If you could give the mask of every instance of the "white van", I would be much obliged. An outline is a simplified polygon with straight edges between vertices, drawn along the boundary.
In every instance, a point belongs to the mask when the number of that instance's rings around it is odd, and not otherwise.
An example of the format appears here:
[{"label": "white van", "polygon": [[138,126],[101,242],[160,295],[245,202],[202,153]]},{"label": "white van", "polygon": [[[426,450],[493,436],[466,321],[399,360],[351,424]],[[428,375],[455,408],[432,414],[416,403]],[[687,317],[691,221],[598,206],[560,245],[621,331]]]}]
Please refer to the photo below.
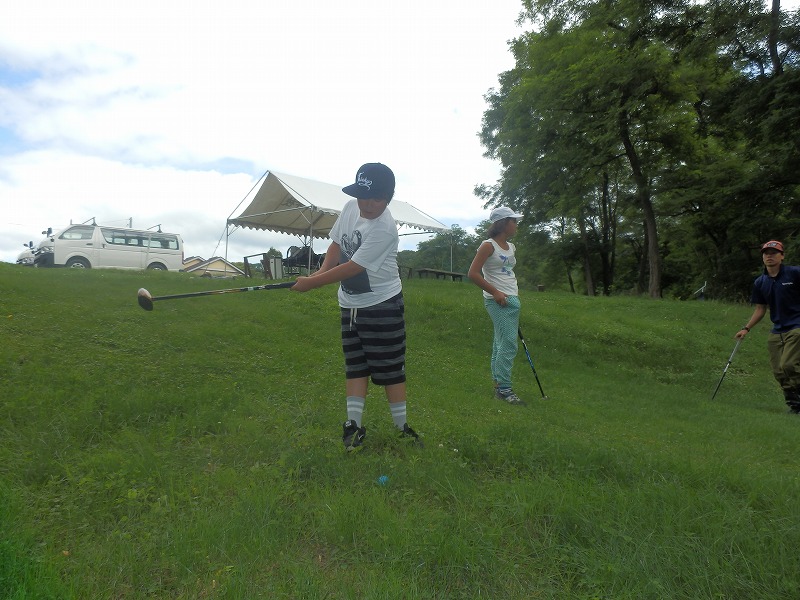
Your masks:
[{"label": "white van", "polygon": [[182,269],[184,251],[181,236],[177,234],[109,227],[94,225],[81,224],[73,225],[42,240],[36,248],[35,267],[64,266],[74,268],[109,268],[166,270],[177,271]]}]

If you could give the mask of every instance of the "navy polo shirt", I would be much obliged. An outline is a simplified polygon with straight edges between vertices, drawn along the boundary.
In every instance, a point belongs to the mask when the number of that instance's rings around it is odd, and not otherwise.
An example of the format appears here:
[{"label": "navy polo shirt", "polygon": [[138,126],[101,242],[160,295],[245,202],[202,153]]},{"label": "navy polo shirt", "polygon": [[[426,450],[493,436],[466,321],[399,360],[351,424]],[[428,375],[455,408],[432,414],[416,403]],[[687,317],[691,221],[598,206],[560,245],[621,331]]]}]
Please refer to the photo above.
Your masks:
[{"label": "navy polo shirt", "polygon": [[781,265],[776,277],[770,277],[766,271],[754,281],[751,303],[756,304],[769,305],[770,318],[774,325],[771,333],[784,333],[796,328],[800,328],[800,267]]}]

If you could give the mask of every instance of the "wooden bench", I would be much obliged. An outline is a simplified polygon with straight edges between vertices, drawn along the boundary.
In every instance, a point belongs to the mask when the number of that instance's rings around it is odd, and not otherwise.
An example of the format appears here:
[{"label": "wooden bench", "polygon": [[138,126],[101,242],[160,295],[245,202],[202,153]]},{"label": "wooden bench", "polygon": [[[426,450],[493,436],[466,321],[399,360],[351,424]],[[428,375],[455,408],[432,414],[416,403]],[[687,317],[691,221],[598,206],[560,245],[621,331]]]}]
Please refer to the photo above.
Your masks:
[{"label": "wooden bench", "polygon": [[434,275],[437,279],[450,277],[454,281],[462,281],[464,276],[462,273],[447,271],[438,269],[426,268],[418,269],[417,270],[418,275],[421,279],[423,276]]},{"label": "wooden bench", "polygon": [[410,279],[412,276],[413,268],[411,267],[407,267],[402,265],[398,265],[399,275],[402,280],[403,277],[405,272],[406,278],[406,279]]}]

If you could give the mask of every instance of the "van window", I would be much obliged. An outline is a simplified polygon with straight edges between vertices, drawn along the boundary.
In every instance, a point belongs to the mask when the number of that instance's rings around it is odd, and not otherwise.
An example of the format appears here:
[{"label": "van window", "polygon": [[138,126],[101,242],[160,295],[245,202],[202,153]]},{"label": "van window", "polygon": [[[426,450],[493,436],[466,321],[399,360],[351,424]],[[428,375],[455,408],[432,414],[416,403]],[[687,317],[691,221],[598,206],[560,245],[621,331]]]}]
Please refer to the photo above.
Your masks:
[{"label": "van window", "polygon": [[118,245],[145,247],[172,250],[179,250],[179,244],[177,236],[165,234],[156,234],[148,235],[147,233],[122,230],[114,230],[103,228],[102,231],[106,243]]},{"label": "van window", "polygon": [[75,226],[64,231],[59,237],[59,239],[72,240],[91,240],[93,236],[94,227],[90,226]]},{"label": "van window", "polygon": [[136,246],[141,245],[139,241],[139,237],[135,234],[122,230],[113,230],[104,228],[101,230],[106,243],[110,244],[130,246]]},{"label": "van window", "polygon": [[150,247],[174,250],[178,250],[179,248],[177,236],[158,234],[154,234],[150,240]]}]

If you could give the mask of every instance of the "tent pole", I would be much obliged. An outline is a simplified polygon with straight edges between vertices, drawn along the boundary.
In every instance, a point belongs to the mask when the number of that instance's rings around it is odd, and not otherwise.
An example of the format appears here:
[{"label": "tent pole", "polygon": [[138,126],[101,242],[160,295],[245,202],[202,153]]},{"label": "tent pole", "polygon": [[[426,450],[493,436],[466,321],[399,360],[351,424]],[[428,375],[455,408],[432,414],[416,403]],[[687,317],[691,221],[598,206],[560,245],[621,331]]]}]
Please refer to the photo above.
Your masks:
[{"label": "tent pole", "polygon": [[311,219],[309,225],[309,242],[308,265],[308,275],[311,276],[311,266],[313,251],[313,222],[314,212],[312,208]]},{"label": "tent pole", "polygon": [[229,231],[229,223],[230,222],[226,221],[226,234],[225,255],[225,274],[227,274],[228,251]]}]

